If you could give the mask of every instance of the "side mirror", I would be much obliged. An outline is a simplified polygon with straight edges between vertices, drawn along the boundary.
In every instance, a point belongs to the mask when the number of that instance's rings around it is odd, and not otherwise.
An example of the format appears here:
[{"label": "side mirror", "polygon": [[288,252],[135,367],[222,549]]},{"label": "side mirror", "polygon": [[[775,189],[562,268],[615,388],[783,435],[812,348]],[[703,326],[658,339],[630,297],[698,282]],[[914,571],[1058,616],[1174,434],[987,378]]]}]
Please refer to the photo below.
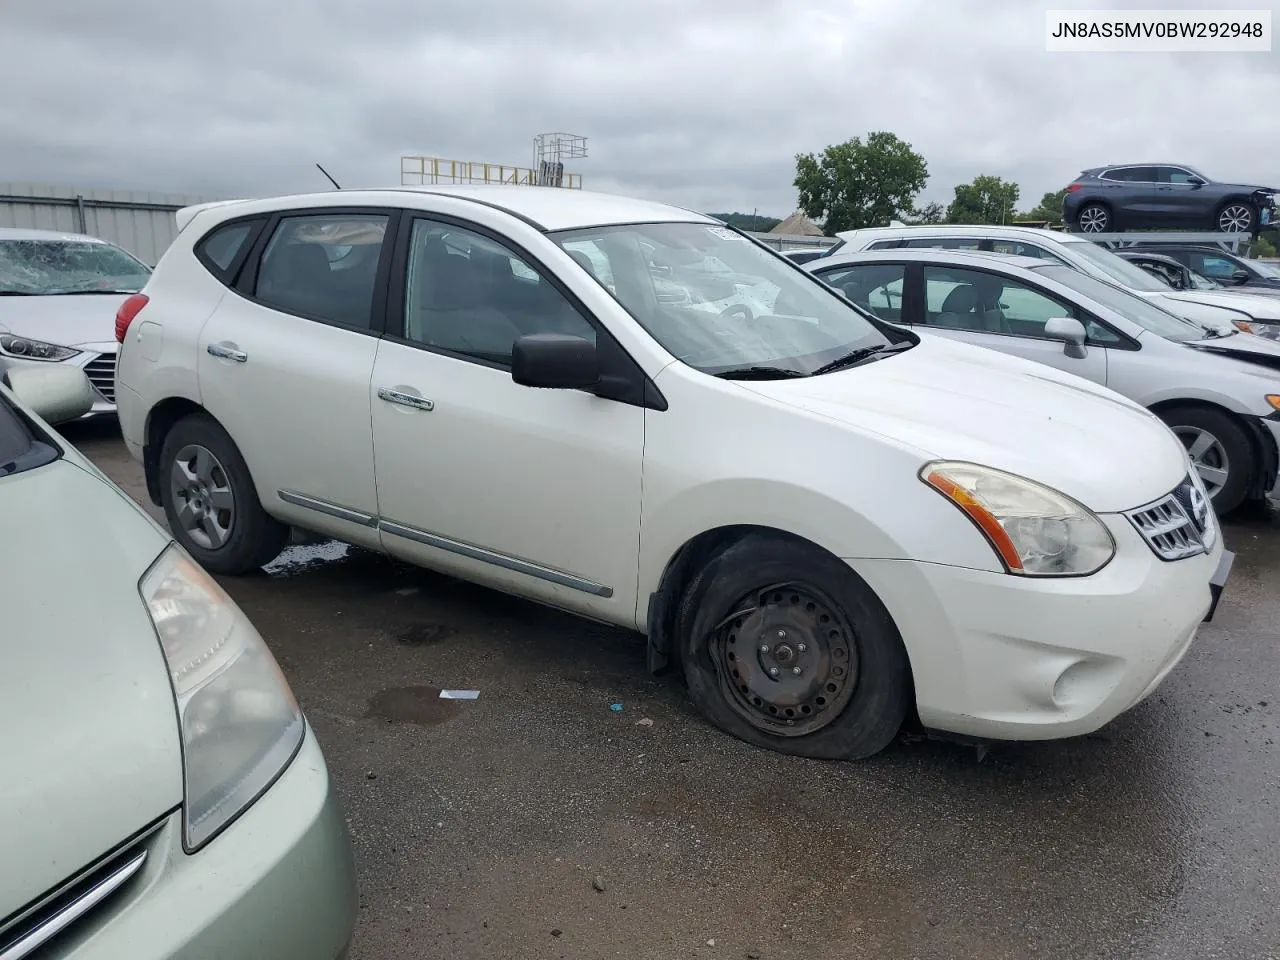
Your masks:
[{"label": "side mirror", "polygon": [[1194,187],[1199,187],[1204,185],[1206,181],[1196,176],[1192,176],[1187,179],[1187,183]]},{"label": "side mirror", "polygon": [[1088,355],[1084,345],[1087,338],[1087,332],[1083,324],[1078,319],[1067,317],[1050,318],[1045,324],[1045,334],[1047,338],[1064,341],[1065,345],[1064,352],[1066,356],[1076,359],[1081,359]]},{"label": "side mirror", "polygon": [[1237,285],[1242,285],[1247,283],[1250,278],[1250,274],[1246,271],[1242,270],[1236,270],[1231,275],[1231,280]]},{"label": "side mirror", "polygon": [[563,389],[591,388],[600,382],[599,360],[595,343],[581,337],[555,333],[540,333],[521,336],[514,344],[512,354],[512,377],[515,383],[529,387]]},{"label": "side mirror", "polygon": [[11,365],[4,369],[1,379],[19,400],[51,426],[77,419],[91,411],[95,401],[92,385],[81,368],[61,363]]}]

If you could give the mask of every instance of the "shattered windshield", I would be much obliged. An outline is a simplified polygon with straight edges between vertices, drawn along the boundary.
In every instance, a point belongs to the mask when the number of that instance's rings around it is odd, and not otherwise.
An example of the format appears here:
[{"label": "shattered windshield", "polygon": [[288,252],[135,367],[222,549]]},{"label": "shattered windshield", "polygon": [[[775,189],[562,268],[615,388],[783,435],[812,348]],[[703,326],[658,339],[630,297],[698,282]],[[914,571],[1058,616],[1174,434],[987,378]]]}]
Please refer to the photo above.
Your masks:
[{"label": "shattered windshield", "polygon": [[146,283],[151,273],[148,267],[121,249],[105,242],[84,240],[19,239],[15,240],[0,240],[0,296],[85,294],[92,293],[137,293]]}]

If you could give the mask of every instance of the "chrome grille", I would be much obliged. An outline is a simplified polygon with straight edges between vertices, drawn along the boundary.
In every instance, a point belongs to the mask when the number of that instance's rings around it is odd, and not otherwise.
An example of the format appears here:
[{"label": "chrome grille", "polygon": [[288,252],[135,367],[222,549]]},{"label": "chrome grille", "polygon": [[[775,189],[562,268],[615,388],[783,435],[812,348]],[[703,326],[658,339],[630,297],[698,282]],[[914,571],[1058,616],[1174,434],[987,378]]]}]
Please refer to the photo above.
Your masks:
[{"label": "chrome grille", "polygon": [[1216,531],[1207,497],[1198,483],[1190,475],[1172,492],[1152,503],[1125,513],[1160,559],[1173,561],[1207,552],[1216,540]]},{"label": "chrome grille", "polygon": [[96,391],[103,400],[111,404],[115,404],[114,382],[116,366],[116,353],[101,354],[87,363],[84,368],[86,374]]},{"label": "chrome grille", "polygon": [[0,960],[17,960],[36,955],[45,956],[41,949],[62,934],[95,914],[105,906],[142,872],[148,856],[148,847],[157,834],[157,826],[151,828],[79,875],[74,877],[16,915],[0,922]]}]

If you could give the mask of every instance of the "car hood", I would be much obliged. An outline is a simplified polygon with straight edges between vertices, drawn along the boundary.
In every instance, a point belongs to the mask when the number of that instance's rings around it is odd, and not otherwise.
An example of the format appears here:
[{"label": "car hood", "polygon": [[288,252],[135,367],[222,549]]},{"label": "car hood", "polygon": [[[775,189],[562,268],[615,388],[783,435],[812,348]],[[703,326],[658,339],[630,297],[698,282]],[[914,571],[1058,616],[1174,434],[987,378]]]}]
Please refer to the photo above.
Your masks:
[{"label": "car hood", "polygon": [[1238,333],[1231,336],[1190,342],[1185,345],[1200,351],[1222,355],[1262,368],[1273,371],[1280,370],[1280,343],[1270,339],[1245,333]]},{"label": "car hood", "polygon": [[0,296],[0,331],[65,346],[75,347],[114,341],[114,318],[119,307],[130,294],[87,294],[70,296]]},{"label": "car hood", "polygon": [[1185,303],[1195,303],[1221,307],[1245,313],[1256,319],[1280,322],[1280,305],[1274,296],[1239,293],[1213,290],[1214,291],[1177,291],[1159,294],[1164,298]]},{"label": "car hood", "polygon": [[174,698],[160,644],[137,587],[141,577],[164,548],[167,540],[116,489],[78,465],[74,456],[0,480],[0,548],[7,556],[0,584],[0,652],[4,666],[0,678],[0,770],[5,771],[0,799],[0,922],[181,804],[183,797],[182,759]]},{"label": "car hood", "polygon": [[955,459],[981,463],[1041,482],[1073,497],[1097,512],[1118,512],[1152,501],[1175,487],[1188,472],[1185,451],[1161,421],[1142,406],[1100,386],[1045,365],[937,337],[923,336],[918,347],[841,372],[808,378],[744,382],[742,386],[780,402],[916,449],[924,462],[929,459]]}]

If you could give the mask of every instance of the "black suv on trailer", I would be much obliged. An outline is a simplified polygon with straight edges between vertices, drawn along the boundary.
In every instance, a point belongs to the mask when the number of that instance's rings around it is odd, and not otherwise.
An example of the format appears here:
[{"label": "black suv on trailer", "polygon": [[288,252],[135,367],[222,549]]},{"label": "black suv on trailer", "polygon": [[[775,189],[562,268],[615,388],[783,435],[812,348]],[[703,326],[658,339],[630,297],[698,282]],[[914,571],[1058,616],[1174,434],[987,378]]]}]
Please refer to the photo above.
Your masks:
[{"label": "black suv on trailer", "polygon": [[1216,182],[1189,166],[1172,164],[1128,164],[1085,169],[1066,189],[1063,205],[1064,222],[1074,231],[1102,233],[1130,229],[1184,228],[1255,234],[1274,220],[1276,209],[1274,198],[1277,188]]}]

